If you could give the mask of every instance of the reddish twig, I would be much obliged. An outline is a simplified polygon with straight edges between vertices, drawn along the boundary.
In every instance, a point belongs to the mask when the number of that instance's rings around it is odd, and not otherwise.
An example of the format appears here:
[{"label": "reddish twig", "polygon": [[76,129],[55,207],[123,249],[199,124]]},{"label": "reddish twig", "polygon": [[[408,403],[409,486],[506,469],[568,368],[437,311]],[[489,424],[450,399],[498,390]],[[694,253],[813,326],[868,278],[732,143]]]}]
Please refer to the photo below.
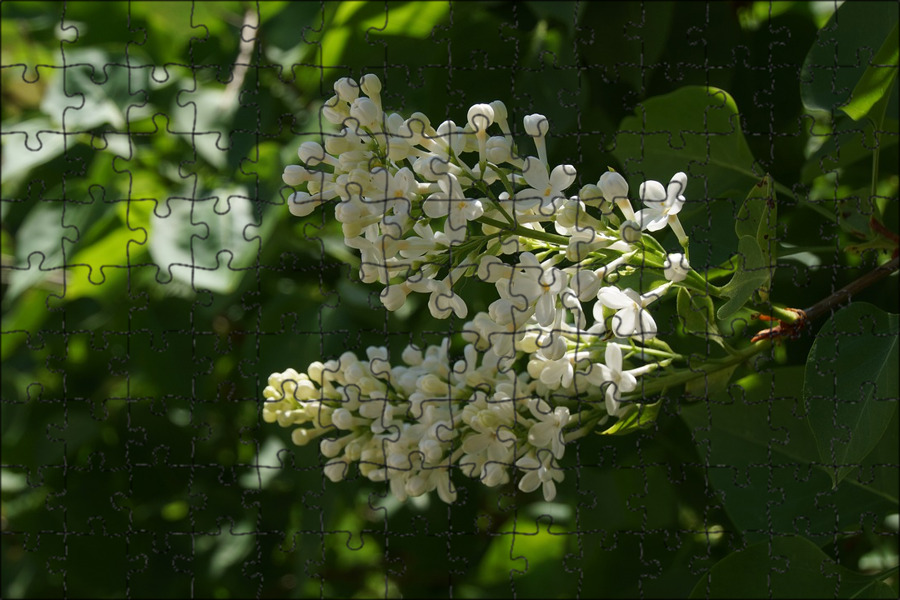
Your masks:
[{"label": "reddish twig", "polygon": [[751,339],[752,343],[764,339],[781,339],[786,337],[795,338],[808,323],[828,313],[831,309],[847,300],[857,293],[863,290],[891,274],[900,267],[900,259],[896,255],[891,261],[880,266],[820,301],[805,310],[790,308],[784,308],[798,315],[797,319],[791,322],[762,314],[752,316],[762,321],[779,322],[776,326],[759,332]]}]

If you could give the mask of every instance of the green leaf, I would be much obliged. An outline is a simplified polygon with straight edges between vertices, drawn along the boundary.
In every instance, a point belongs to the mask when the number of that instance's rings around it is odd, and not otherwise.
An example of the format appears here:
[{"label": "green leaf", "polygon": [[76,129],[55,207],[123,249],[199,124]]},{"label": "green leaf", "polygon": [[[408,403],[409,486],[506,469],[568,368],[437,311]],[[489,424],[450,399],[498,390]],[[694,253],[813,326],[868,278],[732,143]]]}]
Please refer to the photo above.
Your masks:
[{"label": "green leaf", "polygon": [[769,265],[755,237],[744,236],[739,239],[738,248],[738,253],[735,258],[739,263],[738,267],[732,278],[721,290],[722,295],[730,299],[718,308],[717,319],[725,319],[734,314],[743,307],[756,291],[762,288],[768,289],[771,278]]},{"label": "green leaf", "polygon": [[535,577],[540,571],[545,571],[548,566],[558,568],[566,552],[566,529],[555,521],[551,526],[521,516],[504,524],[490,542],[478,568],[477,581],[480,585],[487,586],[508,584],[513,577],[517,582],[517,587],[525,585],[529,588],[541,588],[543,595],[550,595],[559,583],[552,583],[543,577]]},{"label": "green leaf", "polygon": [[173,278],[192,285],[197,289],[205,288],[215,292],[227,293],[235,289],[243,276],[241,269],[249,265],[259,252],[258,237],[249,238],[247,227],[257,227],[253,214],[253,206],[243,189],[218,189],[209,197],[192,200],[169,199],[170,212],[163,217],[153,214],[151,221],[150,249],[151,255],[161,271],[170,273]]},{"label": "green leaf", "polygon": [[877,139],[871,122],[864,125],[855,122],[846,115],[840,114],[834,119],[833,128],[818,132],[819,127],[813,126],[812,135],[825,138],[824,143],[806,160],[801,173],[801,183],[810,184],[819,176],[839,169],[843,169],[862,161],[870,162],[873,150],[876,146],[882,151],[897,145],[900,136],[898,136],[898,119],[887,117],[879,128]]},{"label": "green leaf", "polygon": [[755,237],[762,252],[769,259],[768,264],[774,264],[777,228],[777,203],[773,178],[768,174],[751,189],[744,203],[738,212],[735,223],[735,232],[739,240],[743,236]]},{"label": "green leaf", "polygon": [[867,576],[851,571],[836,563],[812,542],[805,538],[792,536],[759,542],[727,556],[713,566],[698,582],[691,593],[690,598],[746,598],[751,597],[766,598],[890,598],[895,597],[889,586],[878,580],[878,575]]},{"label": "green leaf", "polygon": [[63,153],[65,149],[66,135],[59,131],[59,126],[52,124],[45,116],[13,124],[4,122],[2,128],[3,167],[0,180],[5,185],[12,181],[21,182],[32,169],[49,162]]},{"label": "green leaf", "polygon": [[66,280],[65,298],[70,301],[83,296],[96,296],[105,295],[108,299],[116,295],[112,290],[124,288],[130,265],[142,264],[146,247],[147,234],[142,230],[132,231],[123,226],[113,230],[96,242],[77,252],[70,260],[65,272]]},{"label": "green leaf", "polygon": [[869,466],[857,477],[847,477],[842,485],[834,488],[828,472],[821,464],[815,437],[809,426],[802,397],[803,366],[776,369],[737,380],[726,391],[711,395],[708,401],[681,406],[681,417],[692,430],[700,461],[705,466],[708,478],[730,519],[748,542],[763,540],[779,534],[801,534],[822,544],[833,538],[835,523],[859,523],[866,513],[884,515],[896,511],[897,497],[888,493],[877,482],[888,471],[895,471],[896,460]]},{"label": "green leaf", "polygon": [[[626,175],[635,174],[650,179],[661,179],[664,183],[676,172],[683,171],[705,183],[706,188],[694,193],[712,198],[724,197],[748,188],[757,183],[759,175],[753,171],[754,159],[741,129],[738,108],[734,100],[727,92],[713,87],[685,86],[669,94],[650,98],[641,103],[634,116],[624,118],[619,127],[612,153],[624,167]],[[690,203],[692,195],[690,181],[687,194]]]},{"label": "green leaf", "polygon": [[714,395],[719,394],[726,390],[733,374],[739,365],[736,364],[728,368],[720,369],[691,380],[685,384],[685,392],[686,396],[691,396],[695,399],[700,398],[708,398]]},{"label": "green leaf", "polygon": [[819,33],[819,39],[810,49],[803,64],[800,79],[802,101],[807,108],[831,112],[846,103],[868,67],[870,58],[883,43],[898,21],[898,5],[891,2],[846,2],[839,7]]},{"label": "green leaf", "polygon": [[694,335],[706,339],[710,339],[724,347],[723,337],[716,324],[714,314],[714,306],[711,297],[696,290],[691,290],[681,287],[677,295],[677,313],[680,318],[682,331],[688,335]]},{"label": "green leaf", "polygon": [[830,467],[834,485],[839,483],[873,450],[887,430],[887,426],[897,409],[898,387],[898,315],[887,313],[869,303],[853,303],[834,314],[818,334],[809,353],[804,378],[803,396],[809,411],[809,422],[817,441],[820,460]]},{"label": "green leaf", "polygon": [[886,38],[880,49],[852,92],[849,103],[841,108],[848,115],[855,120],[859,121],[867,116],[875,105],[890,93],[892,85],[896,79],[900,60],[900,32],[898,32],[899,21]]},{"label": "green leaf", "polygon": [[774,182],[771,176],[767,174],[763,179],[752,188],[739,211],[735,223],[735,232],[739,240],[744,236],[750,236],[755,238],[763,257],[764,263],[768,268],[769,280],[759,289],[764,301],[767,297],[776,261],[777,245],[777,203],[774,188]]},{"label": "green leaf", "polygon": [[599,434],[603,435],[627,435],[643,429],[649,428],[657,419],[663,401],[658,401],[651,404],[634,404],[629,412],[610,427]]},{"label": "green leaf", "polygon": [[223,169],[226,164],[233,119],[237,110],[239,93],[230,93],[225,89],[202,88],[195,91],[181,91],[170,109],[175,130],[204,160],[217,169]]}]

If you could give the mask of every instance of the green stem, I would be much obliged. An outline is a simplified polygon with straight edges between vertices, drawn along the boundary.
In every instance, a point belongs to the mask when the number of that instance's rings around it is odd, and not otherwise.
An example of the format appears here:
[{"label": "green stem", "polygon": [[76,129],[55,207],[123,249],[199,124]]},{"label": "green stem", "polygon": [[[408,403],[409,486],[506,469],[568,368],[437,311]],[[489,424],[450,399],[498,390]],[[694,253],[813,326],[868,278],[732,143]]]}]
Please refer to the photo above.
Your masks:
[{"label": "green stem", "polygon": [[517,225],[513,227],[509,224],[487,217],[482,216],[477,219],[478,222],[495,227],[513,234],[563,246],[567,246],[569,242],[569,238],[565,236],[550,233],[543,231],[539,231],[523,227],[522,225]]},{"label": "green stem", "polygon": [[696,368],[677,372],[656,379],[642,386],[640,390],[642,396],[651,395],[705,376],[741,363],[770,347],[772,343],[770,339],[764,339],[749,346],[742,350],[738,351],[733,355],[721,359],[709,361]]}]

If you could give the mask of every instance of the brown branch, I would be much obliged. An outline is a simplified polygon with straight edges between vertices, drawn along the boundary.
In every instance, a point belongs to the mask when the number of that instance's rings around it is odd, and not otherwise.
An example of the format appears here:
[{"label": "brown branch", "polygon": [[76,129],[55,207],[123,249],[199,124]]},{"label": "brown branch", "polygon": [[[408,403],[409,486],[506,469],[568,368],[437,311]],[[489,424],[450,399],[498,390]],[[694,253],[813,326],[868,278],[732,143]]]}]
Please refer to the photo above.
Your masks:
[{"label": "brown branch", "polygon": [[847,300],[855,294],[865,289],[896,271],[900,265],[900,258],[894,257],[891,261],[880,266],[815,304],[805,310],[807,321],[811,321],[824,315],[836,306]]},{"label": "brown branch", "polygon": [[798,315],[797,319],[792,322],[788,322],[763,315],[759,315],[755,317],[767,321],[779,321],[776,326],[759,332],[752,338],[752,342],[770,338],[796,337],[811,321],[823,316],[836,306],[848,300],[855,294],[878,282],[897,270],[900,265],[900,258],[894,257],[891,261],[880,266],[866,274],[808,308],[805,311],[791,308],[785,309]]}]

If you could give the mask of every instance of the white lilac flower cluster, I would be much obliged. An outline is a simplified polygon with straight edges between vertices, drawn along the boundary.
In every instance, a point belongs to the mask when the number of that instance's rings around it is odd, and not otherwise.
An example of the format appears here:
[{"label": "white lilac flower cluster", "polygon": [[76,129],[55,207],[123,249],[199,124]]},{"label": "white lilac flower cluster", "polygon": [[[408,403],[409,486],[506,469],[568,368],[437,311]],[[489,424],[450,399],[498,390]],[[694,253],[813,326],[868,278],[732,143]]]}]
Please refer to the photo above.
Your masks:
[{"label": "white lilac flower cluster", "polygon": [[[321,115],[342,129],[323,143],[304,142],[297,151],[302,164],[285,168],[283,182],[302,189],[289,195],[291,213],[304,217],[321,204],[332,201],[347,245],[361,252],[360,280],[381,285],[380,300],[390,312],[401,308],[410,293],[429,294],[428,307],[434,318],[468,318],[468,306],[456,290],[460,282],[473,276],[495,287],[497,299],[462,326],[467,345],[458,361],[449,356],[449,340],[421,351],[412,345],[403,352],[403,365],[391,366],[386,348],[369,348],[367,362],[348,352],[336,360],[312,363],[305,374],[290,370],[272,375],[265,390],[264,419],[293,429],[293,441],[300,446],[319,438],[326,474],[333,482],[346,478],[352,463],[371,481],[386,482],[400,500],[434,491],[447,503],[457,498],[450,471],[457,470],[493,488],[519,474],[518,487],[526,493],[542,487],[545,500],[551,501],[564,474],[559,466],[568,436],[636,409],[626,395],[639,389],[638,378],[670,363],[674,354],[662,340],[648,306],[694,276],[686,257],[688,239],[677,216],[685,201],[686,174],[676,173],[667,186],[647,180],[638,191],[645,208],[634,212],[624,177],[611,170],[573,196],[566,195],[577,175],[572,165],[549,165],[546,149],[548,119],[538,114],[524,116],[524,132],[533,139],[536,156],[519,154],[505,107],[501,101],[471,106],[463,127],[447,119],[435,128],[421,112],[407,118],[383,111],[378,77],[365,74],[358,83],[346,77],[337,81]],[[670,226],[685,252],[668,254],[649,234]],[[639,273],[638,284],[655,277],[657,282],[645,292],[615,284],[631,273]]]}]

